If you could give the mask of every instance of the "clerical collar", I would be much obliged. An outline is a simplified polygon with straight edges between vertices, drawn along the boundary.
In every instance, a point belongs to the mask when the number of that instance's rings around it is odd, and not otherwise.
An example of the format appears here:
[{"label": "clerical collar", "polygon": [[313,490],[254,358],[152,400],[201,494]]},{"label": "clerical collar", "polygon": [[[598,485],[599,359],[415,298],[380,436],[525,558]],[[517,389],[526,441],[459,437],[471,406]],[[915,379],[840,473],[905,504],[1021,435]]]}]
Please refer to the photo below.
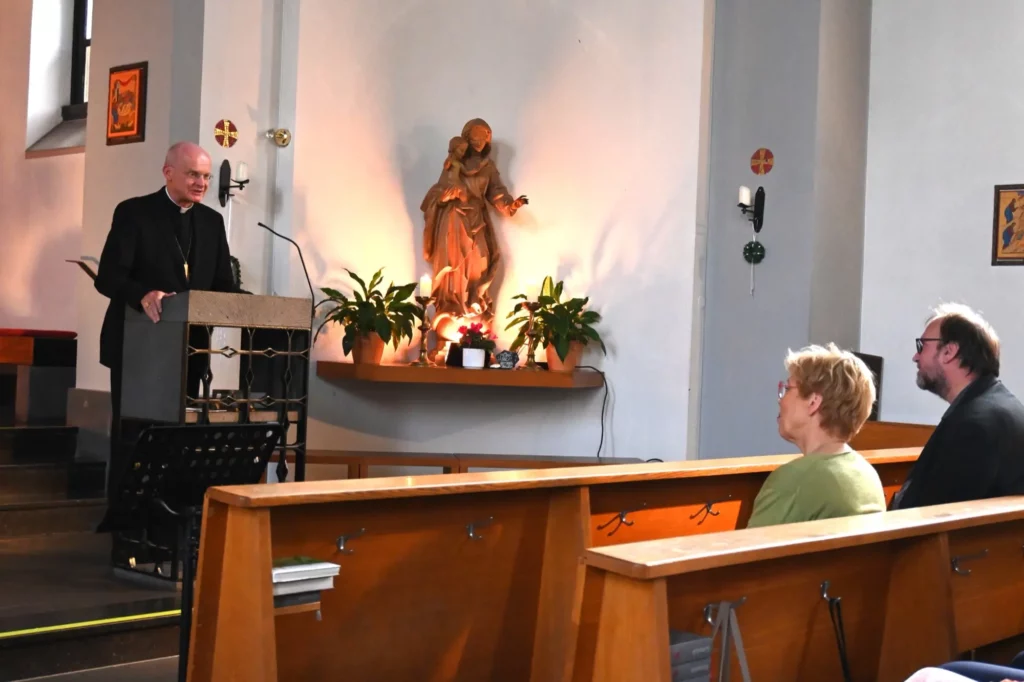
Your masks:
[{"label": "clerical collar", "polygon": [[175,201],[173,199],[169,193],[168,189],[165,185],[165,192],[168,198],[179,210],[183,214],[190,210],[191,206],[187,207],[183,207]]}]

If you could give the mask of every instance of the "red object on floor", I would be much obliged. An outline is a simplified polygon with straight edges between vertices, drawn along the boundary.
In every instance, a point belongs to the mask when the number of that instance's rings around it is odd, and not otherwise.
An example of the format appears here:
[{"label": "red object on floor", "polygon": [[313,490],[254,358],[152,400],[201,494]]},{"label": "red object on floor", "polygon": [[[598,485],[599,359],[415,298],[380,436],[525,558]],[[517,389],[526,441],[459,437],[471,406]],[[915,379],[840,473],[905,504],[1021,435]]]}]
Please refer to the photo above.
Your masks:
[{"label": "red object on floor", "polygon": [[6,329],[0,328],[0,337],[22,337],[45,338],[52,338],[73,339],[77,337],[77,333],[73,331],[51,330],[15,329]]}]

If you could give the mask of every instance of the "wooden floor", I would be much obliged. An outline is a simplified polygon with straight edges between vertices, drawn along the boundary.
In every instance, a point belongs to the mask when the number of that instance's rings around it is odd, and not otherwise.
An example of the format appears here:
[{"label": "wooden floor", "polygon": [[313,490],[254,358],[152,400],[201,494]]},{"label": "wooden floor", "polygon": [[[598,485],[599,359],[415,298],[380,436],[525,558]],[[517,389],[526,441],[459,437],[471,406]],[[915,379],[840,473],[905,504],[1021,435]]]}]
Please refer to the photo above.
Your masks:
[{"label": "wooden floor", "polygon": [[126,664],[43,677],[28,678],[18,682],[174,682],[177,678],[178,657],[169,657],[153,660]]}]

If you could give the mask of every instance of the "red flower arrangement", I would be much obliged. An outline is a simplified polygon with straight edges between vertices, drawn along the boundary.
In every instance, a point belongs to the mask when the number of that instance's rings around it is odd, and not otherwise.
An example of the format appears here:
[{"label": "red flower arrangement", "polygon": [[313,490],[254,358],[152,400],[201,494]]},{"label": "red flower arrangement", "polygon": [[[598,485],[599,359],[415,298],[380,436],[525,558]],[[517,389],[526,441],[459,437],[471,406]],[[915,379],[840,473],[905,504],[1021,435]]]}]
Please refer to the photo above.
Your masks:
[{"label": "red flower arrangement", "polygon": [[463,325],[458,330],[461,335],[459,345],[463,348],[478,348],[490,352],[494,350],[496,346],[495,341],[497,337],[488,331],[484,331],[482,323],[474,323],[468,326]]}]

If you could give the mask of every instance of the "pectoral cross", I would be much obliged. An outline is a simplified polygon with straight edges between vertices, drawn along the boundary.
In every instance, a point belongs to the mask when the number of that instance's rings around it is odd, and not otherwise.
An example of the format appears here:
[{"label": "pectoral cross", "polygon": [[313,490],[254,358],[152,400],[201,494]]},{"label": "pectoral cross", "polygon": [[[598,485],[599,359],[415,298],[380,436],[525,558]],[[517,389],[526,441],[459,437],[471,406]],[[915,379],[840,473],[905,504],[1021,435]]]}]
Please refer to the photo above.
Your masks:
[{"label": "pectoral cross", "polygon": [[188,262],[184,263],[184,272],[187,282],[189,279],[189,267]]}]

